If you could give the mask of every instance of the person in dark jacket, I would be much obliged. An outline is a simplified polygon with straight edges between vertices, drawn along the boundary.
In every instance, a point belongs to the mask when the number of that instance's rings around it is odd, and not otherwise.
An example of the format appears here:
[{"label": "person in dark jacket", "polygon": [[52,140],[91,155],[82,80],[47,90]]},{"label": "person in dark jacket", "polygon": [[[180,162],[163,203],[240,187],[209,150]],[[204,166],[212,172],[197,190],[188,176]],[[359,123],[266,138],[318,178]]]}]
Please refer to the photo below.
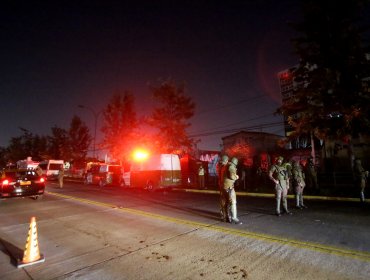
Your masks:
[{"label": "person in dark jacket", "polygon": [[360,200],[363,204],[365,201],[365,189],[367,181],[368,175],[369,175],[369,171],[366,171],[363,167],[360,159],[356,159],[355,161],[354,168],[354,175],[355,185],[359,191],[360,193]]}]

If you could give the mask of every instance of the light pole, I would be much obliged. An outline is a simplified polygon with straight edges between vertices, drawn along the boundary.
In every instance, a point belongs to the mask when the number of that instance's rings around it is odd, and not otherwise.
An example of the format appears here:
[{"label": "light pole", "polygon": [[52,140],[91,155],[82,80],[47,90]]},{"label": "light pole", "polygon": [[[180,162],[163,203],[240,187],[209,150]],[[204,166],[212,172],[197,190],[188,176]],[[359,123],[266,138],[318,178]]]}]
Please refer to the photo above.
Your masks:
[{"label": "light pole", "polygon": [[94,118],[94,130],[93,147],[93,158],[95,159],[96,146],[96,142],[97,124],[98,118],[102,111],[100,111],[96,112],[93,108],[83,105],[78,105],[79,108],[87,109],[88,110],[93,114]]}]

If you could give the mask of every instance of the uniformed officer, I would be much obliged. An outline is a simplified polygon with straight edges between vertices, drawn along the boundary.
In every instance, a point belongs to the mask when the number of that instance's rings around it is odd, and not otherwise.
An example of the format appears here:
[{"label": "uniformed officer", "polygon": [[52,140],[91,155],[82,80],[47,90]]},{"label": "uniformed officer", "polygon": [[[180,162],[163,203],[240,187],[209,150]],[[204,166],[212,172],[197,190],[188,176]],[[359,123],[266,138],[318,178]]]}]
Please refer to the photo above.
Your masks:
[{"label": "uniformed officer", "polygon": [[296,208],[302,209],[304,208],[308,208],[304,205],[303,200],[303,191],[305,187],[305,175],[299,162],[300,161],[296,161],[294,162],[293,163],[292,170],[292,174],[293,182],[292,183],[295,190]]},{"label": "uniformed officer", "polygon": [[35,171],[38,176],[42,176],[43,174],[42,168],[38,165],[35,169]]},{"label": "uniformed officer", "polygon": [[237,174],[237,169],[238,159],[234,157],[233,157],[229,163],[227,164],[224,176],[224,191],[225,191],[228,198],[227,201],[229,211],[227,212],[231,214],[231,217],[229,217],[230,222],[234,224],[242,224],[238,218],[237,217],[236,195],[234,187],[235,183],[235,182],[239,177]]},{"label": "uniformed officer", "polygon": [[354,169],[354,174],[355,184],[356,186],[360,192],[360,200],[363,204],[365,201],[365,195],[364,193],[366,185],[367,178],[369,174],[370,173],[363,168],[360,158],[355,160]]},{"label": "uniformed officer", "polygon": [[220,194],[220,212],[221,220],[225,222],[230,222],[228,215],[227,202],[228,197],[227,192],[223,189],[224,176],[228,162],[229,158],[227,155],[223,155],[220,160],[217,164],[216,169],[217,167],[218,183]]},{"label": "uniformed officer", "polygon": [[306,165],[306,178],[307,184],[312,191],[313,192],[317,194],[319,193],[319,187],[317,179],[317,174],[316,167],[312,156],[308,159],[308,163]]},{"label": "uniformed officer", "polygon": [[287,195],[289,187],[289,177],[287,168],[283,164],[283,157],[279,156],[277,159],[276,164],[272,165],[269,171],[269,178],[275,183],[276,201],[276,215],[281,217],[280,206],[281,201],[282,199],[283,203],[284,212],[288,214],[293,214],[288,210],[287,199]]},{"label": "uniformed officer", "polygon": [[202,190],[205,186],[205,181],[204,179],[205,175],[205,171],[202,165],[199,168],[198,172],[199,182],[199,186]]},{"label": "uniformed officer", "polygon": [[59,187],[62,188],[63,188],[64,172],[64,165],[62,164],[61,163],[60,168],[58,174]]}]

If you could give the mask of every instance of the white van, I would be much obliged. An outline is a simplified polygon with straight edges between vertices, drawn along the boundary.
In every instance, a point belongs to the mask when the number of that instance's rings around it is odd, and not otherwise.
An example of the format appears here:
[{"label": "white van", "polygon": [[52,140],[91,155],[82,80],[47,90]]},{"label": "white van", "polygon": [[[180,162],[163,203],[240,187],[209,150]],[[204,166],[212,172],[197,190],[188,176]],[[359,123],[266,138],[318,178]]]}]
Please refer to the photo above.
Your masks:
[{"label": "white van", "polygon": [[61,164],[64,168],[64,160],[46,160],[40,162],[39,165],[42,169],[43,171],[43,175],[48,179],[57,179]]},{"label": "white van", "polygon": [[128,181],[127,172],[124,173],[124,181],[126,184],[129,180],[130,187],[135,187],[149,189],[168,188],[182,185],[181,184],[181,172],[180,161],[178,155],[174,154],[159,154],[153,155],[142,161],[132,163],[130,173],[130,177]]}]

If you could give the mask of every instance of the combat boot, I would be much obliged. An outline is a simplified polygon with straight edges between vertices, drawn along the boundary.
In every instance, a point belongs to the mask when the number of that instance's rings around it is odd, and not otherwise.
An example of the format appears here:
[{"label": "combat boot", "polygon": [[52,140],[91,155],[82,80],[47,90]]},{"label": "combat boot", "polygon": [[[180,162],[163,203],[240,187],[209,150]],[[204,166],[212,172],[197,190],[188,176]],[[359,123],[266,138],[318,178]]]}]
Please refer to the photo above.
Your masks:
[{"label": "combat boot", "polygon": [[365,196],[363,191],[361,191],[360,194],[360,199],[361,203],[364,203],[365,201]]},{"label": "combat boot", "polygon": [[293,215],[291,214],[293,213],[288,210],[287,201],[286,198],[283,202],[283,208],[285,213],[289,215]]},{"label": "combat boot", "polygon": [[302,207],[300,205],[300,198],[298,194],[296,196],[296,208],[298,209],[302,209]]},{"label": "combat boot", "polygon": [[232,213],[231,222],[233,224],[242,224],[242,223],[237,217],[237,210],[236,205],[232,205],[231,208],[231,215]]}]

